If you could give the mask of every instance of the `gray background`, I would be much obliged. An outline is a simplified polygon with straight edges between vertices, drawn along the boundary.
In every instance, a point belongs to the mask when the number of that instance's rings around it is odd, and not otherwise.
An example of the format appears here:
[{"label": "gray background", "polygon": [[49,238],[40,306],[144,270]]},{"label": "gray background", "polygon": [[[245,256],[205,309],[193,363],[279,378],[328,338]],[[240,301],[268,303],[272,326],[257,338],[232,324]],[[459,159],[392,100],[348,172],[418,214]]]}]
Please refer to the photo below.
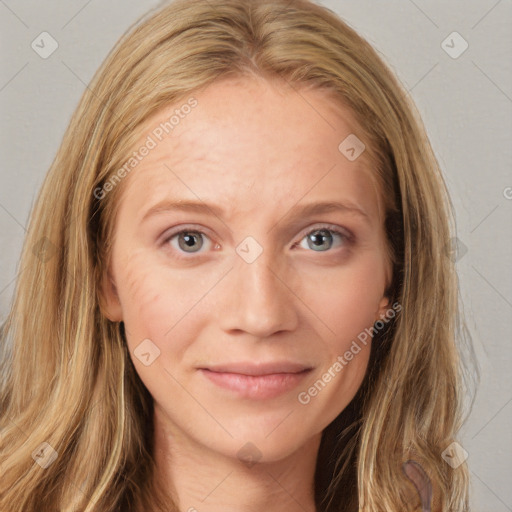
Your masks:
[{"label": "gray background", "polygon": [[[512,428],[512,380],[509,375],[512,364],[512,283],[510,267],[512,256],[511,218],[512,208],[511,138],[512,130],[512,4],[510,0],[450,1],[397,0],[385,2],[326,0],[321,3],[335,11],[372,43],[396,73],[416,102],[445,175],[456,211],[457,233],[460,249],[457,264],[464,307],[481,370],[481,382],[473,410],[460,435],[461,444],[469,454],[468,462],[472,478],[473,510],[485,512],[512,512]],[[26,0],[0,0],[1,50],[0,84],[1,126],[0,209],[0,322],[5,319],[12,296],[20,252],[30,208],[60,143],[68,122],[86,85],[116,41],[139,16],[158,4],[158,0],[132,1],[71,0],[66,2]],[[30,45],[44,31],[48,31],[60,46],[50,57],[42,59]],[[455,30],[470,45],[459,57],[453,58],[443,49],[442,42]],[[443,46],[450,45],[452,54],[463,48],[463,41],[451,37]]]}]

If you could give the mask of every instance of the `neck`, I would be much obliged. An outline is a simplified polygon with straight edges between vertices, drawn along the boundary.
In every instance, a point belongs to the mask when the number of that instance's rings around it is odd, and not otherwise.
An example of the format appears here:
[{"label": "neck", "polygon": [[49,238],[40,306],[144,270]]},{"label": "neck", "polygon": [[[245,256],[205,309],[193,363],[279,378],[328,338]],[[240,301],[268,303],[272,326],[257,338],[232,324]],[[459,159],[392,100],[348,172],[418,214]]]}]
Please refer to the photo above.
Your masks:
[{"label": "neck", "polygon": [[268,512],[316,512],[314,497],[314,474],[321,433],[286,458],[278,461],[250,463],[218,453],[195,441],[182,432],[172,427],[162,411],[155,406],[154,422],[155,428],[155,453],[156,475],[165,488],[172,491],[181,512],[254,512],[264,510]]}]

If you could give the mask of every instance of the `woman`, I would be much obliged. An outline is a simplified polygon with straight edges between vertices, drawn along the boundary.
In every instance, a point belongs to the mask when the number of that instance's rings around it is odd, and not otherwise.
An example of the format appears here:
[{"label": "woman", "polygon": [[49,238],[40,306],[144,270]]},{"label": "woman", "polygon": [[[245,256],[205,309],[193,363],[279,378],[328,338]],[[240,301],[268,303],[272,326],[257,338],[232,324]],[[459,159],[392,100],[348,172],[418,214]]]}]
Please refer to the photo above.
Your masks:
[{"label": "woman", "polygon": [[462,371],[455,339],[458,326],[456,274],[446,249],[450,239],[450,204],[441,174],[422,126],[399,84],[369,45],[330,11],[307,1],[183,0],[164,7],[133,27],[113,50],[85,92],[43,186],[29,225],[15,298],[2,338],[12,343],[1,391],[0,510],[125,511],[159,510],[460,511],[468,508],[468,471],[465,463],[453,468],[442,459],[462,423]]}]

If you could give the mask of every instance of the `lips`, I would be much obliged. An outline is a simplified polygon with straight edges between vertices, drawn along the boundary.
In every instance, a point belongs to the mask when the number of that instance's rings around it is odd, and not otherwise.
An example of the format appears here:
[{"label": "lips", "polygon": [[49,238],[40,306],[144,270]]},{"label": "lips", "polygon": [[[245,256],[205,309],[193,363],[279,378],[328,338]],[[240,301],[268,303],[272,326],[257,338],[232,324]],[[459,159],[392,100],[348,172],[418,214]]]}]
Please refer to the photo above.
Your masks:
[{"label": "lips", "polygon": [[299,363],[291,362],[272,362],[256,364],[252,362],[241,362],[237,363],[230,363],[218,365],[210,365],[204,369],[220,373],[231,373],[252,376],[262,376],[276,374],[295,374],[311,368],[311,367]]},{"label": "lips", "polygon": [[240,362],[209,366],[198,369],[210,382],[229,393],[243,398],[258,399],[267,399],[274,398],[295,388],[310,372],[312,368],[299,363],[291,362],[272,362],[259,364]]}]

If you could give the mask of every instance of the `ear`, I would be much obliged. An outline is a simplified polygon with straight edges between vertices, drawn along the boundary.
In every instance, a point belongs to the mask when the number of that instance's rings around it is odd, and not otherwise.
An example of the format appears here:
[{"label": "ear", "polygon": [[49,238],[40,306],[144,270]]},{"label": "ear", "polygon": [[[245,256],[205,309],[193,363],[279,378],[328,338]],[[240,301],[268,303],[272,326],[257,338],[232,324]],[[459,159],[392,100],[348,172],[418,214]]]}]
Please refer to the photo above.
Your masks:
[{"label": "ear", "polygon": [[393,275],[393,267],[390,259],[388,259],[386,263],[386,280],[385,289],[382,297],[379,303],[378,309],[376,313],[377,315],[375,322],[382,319],[386,317],[386,313],[390,307],[392,292],[391,287]]},{"label": "ear", "polygon": [[385,314],[389,308],[390,302],[390,298],[386,295],[381,298],[379,305],[377,313],[377,317],[375,320],[375,322],[382,319],[386,316]]},{"label": "ear", "polygon": [[100,287],[99,300],[100,309],[103,315],[113,322],[120,322],[123,320],[122,309],[119,299],[114,281],[109,271],[106,271],[103,275]]}]

